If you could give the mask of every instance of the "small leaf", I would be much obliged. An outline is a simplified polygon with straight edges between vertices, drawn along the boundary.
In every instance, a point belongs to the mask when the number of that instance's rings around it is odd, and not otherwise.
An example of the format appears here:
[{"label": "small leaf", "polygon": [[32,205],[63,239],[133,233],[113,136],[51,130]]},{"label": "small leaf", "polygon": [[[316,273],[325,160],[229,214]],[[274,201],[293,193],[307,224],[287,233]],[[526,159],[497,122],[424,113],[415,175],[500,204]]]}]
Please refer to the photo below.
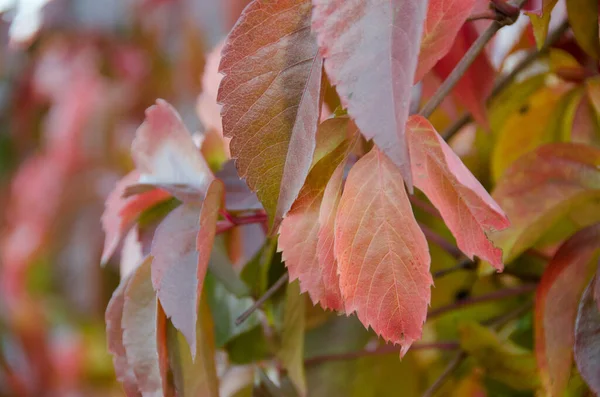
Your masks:
[{"label": "small leaf", "polygon": [[222,52],[220,71],[225,75],[220,86],[218,100],[223,106],[222,113],[225,136],[232,138],[230,149],[240,175],[257,194],[269,216],[271,228],[276,229],[296,198],[308,173],[312,154],[315,148],[315,138],[322,101],[322,59],[318,53],[316,42],[310,28],[311,5],[309,0],[286,0],[278,1],[254,0],[245,10],[230,34]]},{"label": "small leaf", "polygon": [[421,38],[427,10],[427,1],[397,0],[313,0],[313,29],[316,33],[320,50],[325,60],[325,68],[332,84],[335,85],[343,105],[348,111],[365,137],[373,140],[400,169],[405,183],[412,190],[409,154],[405,136],[405,124],[408,117],[413,83],[417,66]]},{"label": "small leaf", "polygon": [[[549,228],[570,213],[585,205],[596,205],[600,200],[600,150],[590,146],[568,143],[556,143],[543,146],[525,155],[515,162],[507,171],[496,187],[492,195],[511,221],[511,227],[503,231],[493,233],[491,237],[495,244],[503,249],[504,262],[508,263],[537,242]],[[590,211],[591,216],[584,221],[589,225],[600,219],[600,211]]]},{"label": "small leaf", "polygon": [[306,382],[304,370],[304,355],[305,301],[305,297],[300,294],[300,288],[298,282],[292,282],[287,286],[281,347],[278,354],[284,367],[288,370],[288,375],[293,383],[300,396],[307,396]]},{"label": "small leaf", "polygon": [[419,56],[419,60],[415,77],[415,81],[420,81],[426,73],[430,71],[435,64],[450,51],[457,34],[462,26],[470,15],[476,0],[429,0],[426,20],[424,25],[423,34]]},{"label": "small leaf", "polygon": [[600,59],[599,17],[598,19],[599,7],[597,0],[566,0],[567,12],[569,21],[577,42],[586,53],[596,59]]},{"label": "small leaf", "polygon": [[216,223],[223,196],[223,184],[215,179],[210,186],[201,208],[194,204],[184,204],[174,210],[164,219],[156,230],[151,250],[154,260],[152,267],[152,282],[166,314],[171,320],[174,326],[187,338],[193,356],[196,350],[196,328],[198,305],[216,231]]},{"label": "small leaf", "polygon": [[397,166],[384,154],[375,147],[351,168],[340,202],[335,224],[335,255],[338,261],[338,272],[340,276],[340,286],[347,314],[356,311],[360,320],[366,327],[370,326],[387,341],[401,344],[401,354],[404,355],[414,341],[420,338],[430,299],[430,288],[433,282],[429,272],[430,258],[426,239],[415,219]]},{"label": "small leaf", "polygon": [[579,305],[575,328],[575,342],[574,347],[575,361],[580,374],[592,391],[596,394],[600,394],[600,310],[593,297],[598,287],[597,279],[591,281],[584,292]]},{"label": "small leaf", "polygon": [[560,247],[548,265],[538,286],[537,290],[535,308],[535,335],[536,355],[545,389],[550,395],[557,396],[564,394],[571,372],[573,343],[575,337],[573,331],[577,314],[577,307],[582,293],[596,269],[598,257],[600,256],[600,224],[579,231]]},{"label": "small leaf", "polygon": [[140,174],[139,183],[153,185],[165,189],[183,202],[198,202],[202,200],[214,178],[211,171],[192,139],[175,109],[165,101],[159,99],[155,104],[146,110],[146,119],[136,132],[136,137],[132,144],[132,155]]},{"label": "small leaf", "polygon": [[486,370],[487,376],[504,383],[517,390],[532,390],[538,388],[539,382],[535,360],[532,353],[508,341],[502,341],[496,334],[476,323],[469,322],[462,325],[459,330],[461,347],[476,359],[477,363]]},{"label": "small leaf", "polygon": [[499,270],[503,269],[501,249],[495,247],[487,237],[487,233],[507,228],[510,224],[503,211],[440,136],[426,119],[420,116],[412,116],[407,124],[408,137],[412,159],[413,179],[416,186],[423,191],[440,212],[445,222],[455,237],[459,248],[471,259],[475,255],[488,261]]},{"label": "small leaf", "polygon": [[541,49],[545,43],[548,32],[550,21],[552,11],[558,0],[537,0],[542,3],[540,12],[530,11],[531,12],[526,12],[529,17],[530,18],[538,50]]}]

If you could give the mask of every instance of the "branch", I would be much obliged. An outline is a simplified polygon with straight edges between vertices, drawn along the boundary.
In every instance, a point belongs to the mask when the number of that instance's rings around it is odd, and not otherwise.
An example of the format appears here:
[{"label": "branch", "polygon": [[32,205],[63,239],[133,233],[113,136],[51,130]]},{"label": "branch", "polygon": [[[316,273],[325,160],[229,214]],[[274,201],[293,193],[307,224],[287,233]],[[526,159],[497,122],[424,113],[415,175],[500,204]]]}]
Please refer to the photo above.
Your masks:
[{"label": "branch", "polygon": [[423,233],[428,240],[437,245],[444,250],[449,254],[456,259],[462,258],[463,254],[458,248],[458,247],[436,232],[423,223],[419,222],[419,225]]},{"label": "branch", "polygon": [[428,314],[428,319],[434,318],[455,310],[474,305],[493,301],[518,296],[534,291],[538,285],[534,284],[524,284],[516,287],[498,290],[490,293],[475,297],[470,298],[431,310]]},{"label": "branch", "polygon": [[238,326],[246,320],[258,309],[264,304],[264,302],[273,296],[288,280],[289,275],[287,272],[279,278],[256,302],[236,319],[235,324]]},{"label": "branch", "polygon": [[432,277],[435,279],[441,278],[445,276],[453,273],[457,271],[468,270],[474,270],[478,267],[476,263],[468,258],[464,258],[455,265],[455,266],[440,270],[432,273]]},{"label": "branch", "polygon": [[[487,104],[505,89],[513,80],[516,76],[534,61],[542,54],[546,52],[551,46],[559,40],[568,28],[569,24],[565,20],[557,29],[548,36],[546,42],[540,50],[535,50],[531,51],[515,66],[511,72],[501,77],[495,84],[490,95],[487,99]],[[446,140],[448,140],[458,132],[463,127],[473,120],[470,113],[465,113],[440,135]]]},{"label": "branch", "polygon": [[422,397],[432,397],[437,390],[439,389],[467,357],[467,354],[463,351],[459,351],[455,356],[442,373],[430,387],[423,393]]}]

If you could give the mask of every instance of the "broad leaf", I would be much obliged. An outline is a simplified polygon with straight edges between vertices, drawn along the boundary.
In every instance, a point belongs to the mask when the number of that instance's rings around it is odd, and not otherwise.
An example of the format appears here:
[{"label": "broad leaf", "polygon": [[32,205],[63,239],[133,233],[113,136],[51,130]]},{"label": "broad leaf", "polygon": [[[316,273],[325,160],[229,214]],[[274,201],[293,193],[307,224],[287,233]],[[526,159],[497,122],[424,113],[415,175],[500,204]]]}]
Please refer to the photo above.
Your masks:
[{"label": "broad leaf", "polygon": [[[326,187],[335,170],[344,161],[349,149],[349,140],[344,140],[340,145],[318,161],[310,171],[305,184],[293,206],[281,225],[278,245],[290,275],[290,280],[299,279],[301,292],[308,292],[314,303],[320,302],[323,307],[340,311],[339,292],[338,284],[326,284],[323,272],[332,270],[332,263],[321,262],[317,251],[320,225],[319,220],[321,205]],[[348,119],[331,119],[324,122],[323,125],[334,125],[338,128],[330,130],[332,139],[339,135],[345,136],[348,123]]]},{"label": "broad leaf", "polygon": [[425,118],[418,116],[412,116],[407,124],[407,133],[411,155],[414,182],[416,187],[423,191],[440,212],[445,222],[456,238],[458,247],[471,258],[475,255],[489,262],[500,271],[503,267],[502,262],[502,251],[494,246],[487,237],[487,233],[507,228],[510,224],[503,211],[466,167]]},{"label": "broad leaf", "polygon": [[[487,127],[487,121],[485,104],[493,86],[493,82],[495,77],[495,72],[484,50],[476,59],[459,81],[452,92],[455,99],[466,107],[471,113],[476,122],[482,126]],[[446,79],[473,43],[478,37],[478,33],[473,24],[465,24],[460,30],[448,54],[437,63],[434,68],[435,73],[443,80]]]},{"label": "broad leaf", "polygon": [[315,144],[315,138],[322,100],[322,61],[310,28],[311,5],[309,0],[287,0],[277,1],[255,0],[245,10],[230,34],[223,50],[220,71],[225,75],[221,83],[218,99],[223,106],[222,112],[224,135],[232,138],[230,149],[240,175],[257,194],[269,216],[271,227],[276,228],[295,200],[308,173]]},{"label": "broad leaf", "polygon": [[467,352],[474,357],[478,364],[486,370],[486,376],[504,383],[517,390],[535,390],[539,385],[535,360],[532,353],[508,341],[502,341],[498,336],[488,329],[476,323],[466,323],[459,328],[461,347]]},{"label": "broad leaf", "polygon": [[108,197],[105,204],[105,210],[101,219],[103,228],[106,235],[101,262],[106,263],[114,253],[125,234],[142,212],[171,197],[167,192],[159,189],[150,190],[137,195],[124,198],[123,195],[127,186],[131,185],[137,182],[139,175],[137,171],[132,171],[120,180]]},{"label": "broad leaf", "polygon": [[401,344],[401,354],[404,355],[414,341],[420,338],[430,299],[431,276],[429,272],[430,258],[426,239],[415,220],[398,167],[383,153],[375,147],[354,165],[349,173],[339,206],[335,226],[335,255],[338,260],[338,272],[340,276],[340,286],[347,314],[357,311],[358,317],[365,326],[370,326],[387,341]]},{"label": "broad leaf", "polygon": [[600,58],[599,18],[599,5],[597,0],[566,0],[567,11],[569,21],[577,42],[586,53],[596,59]]},{"label": "broad leaf", "polygon": [[[492,195],[511,221],[511,227],[503,231],[492,233],[492,240],[503,249],[504,261],[508,263],[537,242],[551,226],[566,215],[575,211],[583,205],[597,205],[600,200],[600,149],[578,144],[556,143],[543,146],[523,156],[509,168],[497,185]],[[584,220],[589,225],[600,219],[600,211],[590,212],[591,216]]]},{"label": "broad leaf", "polygon": [[419,56],[419,60],[415,77],[415,81],[420,81],[423,77],[441,58],[445,56],[452,47],[454,41],[460,29],[470,15],[476,0],[429,0],[426,20],[424,25],[423,34]]},{"label": "broad leaf", "polygon": [[196,328],[198,305],[216,231],[216,224],[223,197],[223,184],[216,179],[210,186],[201,208],[197,205],[189,204],[184,204],[172,211],[162,222],[156,230],[151,250],[154,260],[152,267],[152,282],[166,314],[171,320],[176,328],[182,332],[189,344],[193,356],[196,350]]},{"label": "broad leaf", "polygon": [[141,173],[139,183],[154,185],[165,189],[184,202],[198,202],[202,200],[214,178],[209,168],[192,139],[175,109],[164,100],[157,100],[157,103],[146,110],[146,119],[136,132],[136,137],[132,145],[132,153],[137,169]]},{"label": "broad leaf", "polygon": [[413,83],[417,66],[422,30],[427,10],[427,1],[399,0],[313,0],[313,28],[316,33],[321,52],[325,59],[325,69],[341,100],[365,137],[374,141],[401,170],[401,174],[410,191],[412,186],[409,155],[405,135],[405,124],[408,117]]},{"label": "broad leaf", "polygon": [[300,288],[298,282],[292,282],[287,286],[281,346],[278,354],[284,367],[288,371],[288,375],[293,383],[300,396],[307,396],[305,373],[304,370],[304,345],[305,311],[305,297],[300,294]]},{"label": "broad leaf", "polygon": [[600,309],[594,300],[593,295],[597,293],[597,288],[600,288],[597,278],[595,281],[591,281],[584,292],[579,305],[575,328],[575,341],[574,348],[575,360],[579,372],[590,388],[596,394],[600,394]]},{"label": "broad leaf", "polygon": [[535,308],[535,335],[536,353],[538,364],[545,388],[549,395],[558,396],[564,393],[571,373],[573,344],[575,339],[574,330],[578,304],[583,291],[597,268],[597,261],[600,254],[600,224],[580,231],[562,245],[548,265],[537,289]]}]

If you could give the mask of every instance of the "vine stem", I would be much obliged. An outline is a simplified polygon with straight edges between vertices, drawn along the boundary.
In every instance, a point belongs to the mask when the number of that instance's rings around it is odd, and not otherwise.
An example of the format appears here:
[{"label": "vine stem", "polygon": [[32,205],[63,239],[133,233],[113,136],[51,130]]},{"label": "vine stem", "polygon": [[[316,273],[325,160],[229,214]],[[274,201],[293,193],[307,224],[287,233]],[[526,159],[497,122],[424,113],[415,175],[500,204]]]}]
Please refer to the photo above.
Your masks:
[{"label": "vine stem", "polygon": [[426,118],[430,117],[434,111],[451,91],[463,76],[487,44],[502,27],[514,23],[519,14],[517,13],[526,0],[518,0],[516,6],[517,14],[504,14],[505,10],[500,10],[496,4],[495,13],[497,18],[472,45],[442,84],[420,111],[420,115]]},{"label": "vine stem", "polygon": [[236,319],[235,324],[239,326],[241,324],[246,320],[270,298],[287,282],[289,278],[289,274],[286,272],[259,298],[257,300],[253,305],[244,312]]}]

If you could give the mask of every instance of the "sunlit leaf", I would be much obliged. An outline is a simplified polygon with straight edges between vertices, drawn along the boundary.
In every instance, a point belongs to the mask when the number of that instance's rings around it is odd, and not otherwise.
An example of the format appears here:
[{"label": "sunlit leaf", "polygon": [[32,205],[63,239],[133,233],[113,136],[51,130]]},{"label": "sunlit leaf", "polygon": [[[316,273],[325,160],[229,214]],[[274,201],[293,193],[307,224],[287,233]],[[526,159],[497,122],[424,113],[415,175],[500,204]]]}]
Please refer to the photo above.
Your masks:
[{"label": "sunlit leaf", "polygon": [[[503,231],[492,233],[492,239],[503,251],[505,264],[509,262],[538,241],[550,227],[568,214],[576,211],[583,205],[600,205],[600,150],[580,144],[556,143],[543,146],[525,155],[515,162],[507,171],[499,182],[492,195],[511,221],[511,227]],[[586,221],[589,226],[600,218],[600,211],[590,211]]]},{"label": "sunlit leaf", "polygon": [[427,2],[406,0],[313,0],[313,25],[321,52],[325,59],[325,68],[344,105],[365,137],[373,140],[399,168],[407,186],[412,189],[409,155],[405,135],[405,124],[408,117],[412,87],[416,70],[423,26],[427,10]]},{"label": "sunlit leaf", "polygon": [[347,314],[357,311],[358,317],[365,326],[370,326],[387,341],[402,345],[402,355],[406,353],[412,343],[420,337],[430,298],[431,276],[429,272],[430,259],[426,240],[414,217],[398,167],[382,152],[375,147],[351,168],[340,202],[335,225],[335,254],[338,260],[338,272],[340,276],[340,286]]},{"label": "sunlit leaf", "polygon": [[575,339],[574,330],[578,304],[582,293],[597,268],[597,261],[600,256],[600,224],[580,231],[561,246],[548,265],[537,289],[535,309],[535,333],[536,355],[545,388],[549,395],[558,396],[564,393],[571,373],[573,344]]},{"label": "sunlit leaf", "polygon": [[598,19],[599,7],[598,0],[566,0],[567,11],[569,21],[577,42],[586,53],[596,59],[600,59],[599,17]]},{"label": "sunlit leaf", "polygon": [[503,268],[501,250],[495,247],[487,237],[487,233],[507,228],[509,223],[503,211],[461,161],[425,118],[418,116],[412,116],[407,124],[407,134],[411,155],[414,182],[416,187],[423,191],[440,212],[445,222],[456,238],[458,247],[471,258],[475,255],[488,261],[499,270]]},{"label": "sunlit leaf", "polygon": [[592,391],[597,394],[600,393],[600,309],[594,300],[593,296],[598,288],[597,279],[591,281],[584,292],[579,305],[575,328],[575,342],[574,346],[575,362],[580,373]]},{"label": "sunlit leaf", "polygon": [[221,83],[218,99],[223,106],[222,113],[225,136],[232,138],[230,149],[240,175],[257,195],[268,213],[271,226],[276,228],[295,200],[308,173],[315,144],[315,138],[322,100],[322,59],[318,53],[316,42],[310,28],[311,4],[309,0],[286,0],[275,2],[263,0],[255,0],[245,10],[230,34],[222,52],[220,71],[225,75]]}]

